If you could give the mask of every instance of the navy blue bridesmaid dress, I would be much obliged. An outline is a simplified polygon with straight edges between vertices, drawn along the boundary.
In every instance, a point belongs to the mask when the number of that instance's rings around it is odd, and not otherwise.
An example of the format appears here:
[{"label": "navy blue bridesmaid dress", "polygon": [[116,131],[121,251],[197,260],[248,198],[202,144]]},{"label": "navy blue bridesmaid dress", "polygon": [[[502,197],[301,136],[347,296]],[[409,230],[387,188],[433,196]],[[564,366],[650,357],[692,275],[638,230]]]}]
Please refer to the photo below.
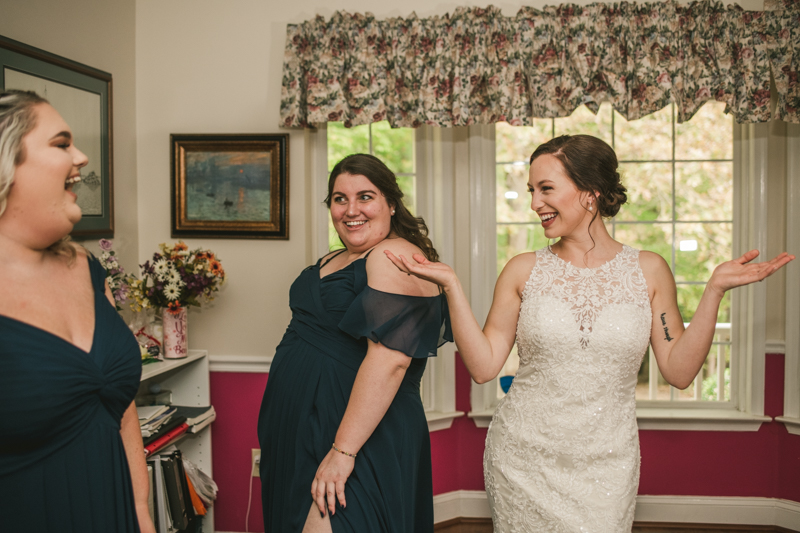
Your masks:
[{"label": "navy blue bridesmaid dress", "polygon": [[137,342],[104,293],[105,270],[95,258],[89,258],[89,270],[94,291],[95,325],[92,347],[88,353],[65,340],[41,329],[5,316],[0,316],[0,531],[12,533],[130,533],[139,532],[129,468],[120,433],[121,418],[137,393],[141,372],[141,359]]},{"label": "navy blue bridesmaid dress", "polygon": [[320,279],[320,262],[304,270],[289,289],[292,320],[275,354],[264,395],[258,423],[258,434],[262,452],[261,473],[265,531],[275,533],[301,532],[313,502],[310,491],[315,472],[330,449],[345,411],[358,369],[367,352],[367,338],[412,357],[412,362],[395,397],[383,419],[358,453],[353,472],[345,484],[346,509],[338,506],[330,521],[333,532],[418,533],[433,532],[433,499],[429,433],[420,394],[420,381],[428,359],[445,340],[452,340],[445,296],[417,297],[382,292],[367,286],[366,256]]}]

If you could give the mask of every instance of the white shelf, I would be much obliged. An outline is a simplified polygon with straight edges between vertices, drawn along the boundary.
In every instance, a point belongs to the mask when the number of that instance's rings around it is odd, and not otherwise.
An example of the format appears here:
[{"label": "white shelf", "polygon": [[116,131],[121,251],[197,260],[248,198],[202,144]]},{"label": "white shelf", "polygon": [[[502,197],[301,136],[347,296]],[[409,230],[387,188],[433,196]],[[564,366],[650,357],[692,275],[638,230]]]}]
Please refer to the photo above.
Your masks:
[{"label": "white shelf", "polygon": [[[176,405],[193,406],[210,406],[209,363],[206,350],[190,350],[187,358],[166,360],[148,364],[143,366],[139,394],[146,394],[150,385],[157,383],[162,390],[170,390],[172,394],[172,403]],[[208,475],[213,477],[211,458],[211,432],[208,426],[196,434],[184,433],[176,443],[182,452],[184,457],[190,460]],[[213,506],[204,518],[202,527],[205,533],[214,533],[214,511]]]},{"label": "white shelf", "polygon": [[142,372],[141,381],[145,381],[161,374],[177,368],[207,356],[207,352],[203,350],[190,350],[187,357],[180,359],[171,359],[143,365]]}]

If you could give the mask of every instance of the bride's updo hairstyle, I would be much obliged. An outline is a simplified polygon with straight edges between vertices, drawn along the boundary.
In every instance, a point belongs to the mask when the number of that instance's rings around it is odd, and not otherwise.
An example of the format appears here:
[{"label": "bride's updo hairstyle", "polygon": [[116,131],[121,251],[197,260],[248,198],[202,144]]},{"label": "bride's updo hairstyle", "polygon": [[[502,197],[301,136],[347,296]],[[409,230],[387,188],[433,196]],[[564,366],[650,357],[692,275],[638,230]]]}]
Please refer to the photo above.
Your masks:
[{"label": "bride's updo hairstyle", "polygon": [[330,208],[335,180],[340,174],[363,175],[376,186],[386,199],[389,206],[395,209],[395,213],[391,218],[391,233],[408,241],[418,247],[429,261],[438,263],[439,257],[428,235],[429,231],[422,217],[416,217],[407,209],[402,200],[404,194],[399,187],[395,174],[377,157],[367,154],[353,154],[346,157],[336,164],[331,172],[328,184],[328,195],[325,200],[325,204]]},{"label": "bride's updo hairstyle", "polygon": [[599,215],[606,218],[615,216],[623,204],[627,201],[626,188],[621,184],[618,170],[618,162],[615,152],[605,141],[589,135],[561,135],[539,146],[530,157],[530,163],[540,156],[547,154],[554,156],[561,162],[566,172],[580,191],[598,194],[595,203],[597,207],[592,222]]}]

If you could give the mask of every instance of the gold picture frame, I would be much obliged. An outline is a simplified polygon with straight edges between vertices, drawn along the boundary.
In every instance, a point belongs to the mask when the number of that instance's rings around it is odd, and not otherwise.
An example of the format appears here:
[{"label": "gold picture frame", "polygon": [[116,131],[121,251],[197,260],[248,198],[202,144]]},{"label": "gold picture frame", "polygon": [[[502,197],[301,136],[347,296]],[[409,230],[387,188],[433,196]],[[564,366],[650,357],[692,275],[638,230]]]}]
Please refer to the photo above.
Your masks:
[{"label": "gold picture frame", "polygon": [[289,239],[289,187],[288,134],[171,134],[170,138],[171,146],[172,195],[171,237],[188,237],[246,239]]}]

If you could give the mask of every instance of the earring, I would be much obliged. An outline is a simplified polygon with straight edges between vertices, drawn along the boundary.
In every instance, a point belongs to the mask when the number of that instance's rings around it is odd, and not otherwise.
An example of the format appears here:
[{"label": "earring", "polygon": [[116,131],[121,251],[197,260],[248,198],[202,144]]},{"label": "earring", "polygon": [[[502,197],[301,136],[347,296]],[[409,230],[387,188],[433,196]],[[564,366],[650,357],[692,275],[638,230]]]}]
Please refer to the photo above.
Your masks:
[{"label": "earring", "polygon": [[593,204],[591,200],[590,199],[588,209],[589,211],[593,211]]},{"label": "earring", "polygon": [[391,214],[393,217],[395,213],[395,209],[392,209]]}]

